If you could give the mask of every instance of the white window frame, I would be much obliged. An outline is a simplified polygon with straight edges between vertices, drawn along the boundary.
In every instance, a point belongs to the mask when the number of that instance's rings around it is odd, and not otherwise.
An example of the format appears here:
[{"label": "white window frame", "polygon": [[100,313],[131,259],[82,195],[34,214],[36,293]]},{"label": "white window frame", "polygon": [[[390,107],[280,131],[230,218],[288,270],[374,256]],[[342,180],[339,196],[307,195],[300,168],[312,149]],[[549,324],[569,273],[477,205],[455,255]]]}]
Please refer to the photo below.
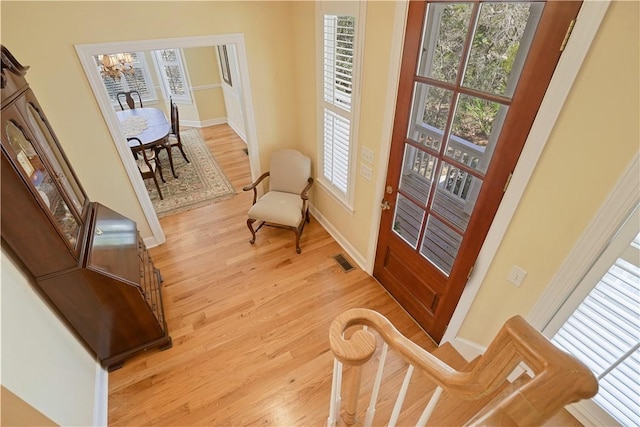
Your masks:
[{"label": "white window frame", "polygon": [[[192,103],[191,93],[191,88],[185,63],[184,62],[182,49],[173,48],[163,50],[172,50],[176,51],[176,61],[165,61],[159,50],[152,51],[152,55],[160,84],[161,90],[165,99],[171,98],[174,101],[182,103]],[[179,95],[171,93],[170,85],[164,72],[164,65],[176,65],[179,67],[182,79],[182,83],[185,90],[183,95]]]},{"label": "white window frame", "polygon": [[[551,329],[544,330],[551,320],[562,307],[578,284],[589,271],[625,222],[629,215],[640,202],[640,182],[637,178],[640,174],[640,152],[637,152],[617,184],[564,262],[527,316],[527,320],[532,326],[541,331],[548,337],[555,332]],[[597,405],[590,400],[585,400],[568,406],[565,408],[585,426],[607,425],[607,414]],[[570,313],[566,313],[567,319]]]},{"label": "white window frame", "polygon": [[[142,96],[143,103],[155,103],[157,100],[155,86],[151,77],[145,55],[145,53],[141,51],[136,51],[136,61],[132,64],[134,68],[140,69],[146,86],[148,90],[148,95]],[[121,77],[120,81],[123,81],[123,91],[136,90],[138,89],[134,87],[129,87],[125,77]],[[109,97],[111,101],[111,105],[115,108],[120,106],[117,99],[112,99]],[[108,95],[108,91],[104,82],[105,79],[112,79],[109,77],[105,77],[101,76],[105,90]],[[98,73],[100,73],[100,66],[97,66]]]},{"label": "white window frame", "polygon": [[[558,332],[574,313],[591,292],[598,286],[601,279],[616,262],[619,257],[632,264],[638,265],[638,247],[633,242],[640,230],[640,207],[636,206],[623,225],[612,237],[606,247],[585,275],[548,323],[542,330],[543,334],[553,340]],[[618,421],[603,408],[592,399],[580,403],[588,413],[597,420],[597,424],[610,426],[619,425]],[[620,355],[615,363],[609,360],[600,362],[606,365],[604,372],[593,372],[599,378],[607,374],[630,355]],[[610,357],[614,357],[615,349],[605,347],[588,356],[591,360],[595,360],[602,355],[608,353]],[[573,344],[577,336],[571,332],[566,332],[565,337],[569,343]],[[615,310],[613,302],[606,310]],[[624,328],[620,326],[618,330],[622,336]],[[632,379],[630,383],[624,384],[633,388]],[[587,316],[592,319],[589,314],[583,312],[583,316]],[[568,349],[562,347],[555,343],[564,350],[570,352]],[[594,323],[600,323],[594,318]],[[576,357],[582,357],[576,353]]]},{"label": "white window frame", "polygon": [[[326,189],[331,196],[348,211],[352,213],[354,209],[354,190],[357,166],[357,147],[359,122],[362,64],[366,10],[366,2],[345,2],[321,1],[316,3],[316,54],[318,59],[317,80],[317,99],[318,115],[317,119],[318,129],[317,139],[319,165],[316,169],[316,180],[322,188]],[[351,16],[355,17],[354,44],[354,52],[352,74],[351,110],[347,111],[330,102],[324,101],[324,15]],[[342,192],[331,180],[326,178],[324,174],[325,165],[324,150],[324,135],[325,109],[336,115],[349,121],[349,149],[346,193]]]}]

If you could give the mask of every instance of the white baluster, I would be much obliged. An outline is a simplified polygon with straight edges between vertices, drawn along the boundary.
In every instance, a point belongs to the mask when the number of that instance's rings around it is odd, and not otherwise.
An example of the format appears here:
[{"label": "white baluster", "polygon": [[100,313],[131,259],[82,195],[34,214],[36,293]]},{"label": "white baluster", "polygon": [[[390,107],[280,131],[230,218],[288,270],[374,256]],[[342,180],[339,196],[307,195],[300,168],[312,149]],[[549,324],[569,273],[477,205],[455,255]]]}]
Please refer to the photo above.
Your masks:
[{"label": "white baluster", "polygon": [[430,400],[424,410],[415,427],[424,427],[431,416],[434,410],[436,405],[439,400],[443,390],[439,385],[435,390]]},{"label": "white baluster", "polygon": [[406,394],[412,374],[414,369],[414,365],[409,365],[407,371],[397,398],[388,425],[390,427],[395,427],[397,421],[399,417],[400,413]]},{"label": "white baluster", "polygon": [[332,385],[330,401],[330,405],[329,416],[327,420],[327,427],[336,427],[340,410],[341,397],[340,396],[341,387],[342,371],[342,364],[336,359],[334,359],[333,375],[332,380]]},{"label": "white baluster", "polygon": [[364,427],[370,427],[373,421],[375,413],[377,400],[381,383],[384,367],[385,362],[388,349],[388,345],[384,343],[381,354],[378,368],[370,400],[369,407],[367,408],[366,415],[364,423]]}]

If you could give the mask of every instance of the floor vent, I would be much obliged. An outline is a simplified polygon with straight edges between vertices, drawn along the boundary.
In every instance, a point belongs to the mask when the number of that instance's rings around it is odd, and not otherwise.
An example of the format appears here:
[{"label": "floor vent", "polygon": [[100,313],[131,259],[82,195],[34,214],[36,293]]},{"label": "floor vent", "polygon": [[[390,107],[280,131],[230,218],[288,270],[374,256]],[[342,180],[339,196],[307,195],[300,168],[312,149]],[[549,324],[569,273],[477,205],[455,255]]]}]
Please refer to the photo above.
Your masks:
[{"label": "floor vent", "polygon": [[355,267],[341,254],[340,254],[333,256],[333,257],[343,270],[345,272],[349,272],[355,269]]}]

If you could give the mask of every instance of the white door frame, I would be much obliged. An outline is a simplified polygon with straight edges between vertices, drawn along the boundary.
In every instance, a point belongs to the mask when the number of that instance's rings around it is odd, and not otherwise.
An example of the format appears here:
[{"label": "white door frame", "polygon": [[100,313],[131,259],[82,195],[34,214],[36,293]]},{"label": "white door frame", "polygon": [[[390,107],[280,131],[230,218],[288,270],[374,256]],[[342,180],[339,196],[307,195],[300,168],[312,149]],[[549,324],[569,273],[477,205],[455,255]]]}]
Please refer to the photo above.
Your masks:
[{"label": "white door frame", "polygon": [[[481,348],[456,338],[461,327],[480,288],[501,242],[526,188],[567,97],[608,8],[611,0],[594,1],[584,0],[578,15],[575,26],[564,52],[559,61],[513,174],[510,184],[503,198],[477,259],[473,274],[467,284],[442,339],[442,343],[450,341],[455,342],[457,349],[472,357],[483,352]],[[384,194],[385,188],[399,80],[400,67],[408,9],[408,0],[396,2],[393,38],[391,48],[385,112],[379,158],[377,168],[380,171],[376,178],[376,194]],[[381,215],[379,198],[373,198],[371,212],[379,212],[369,227],[370,243],[365,257],[359,257],[354,253],[354,259],[360,259],[366,272],[372,275],[379,234]]]},{"label": "white door frame", "polygon": [[106,123],[141,206],[143,212],[152,232],[153,236],[144,240],[148,248],[164,243],[166,239],[143,181],[136,166],[127,144],[122,136],[118,120],[105,89],[100,75],[97,71],[93,57],[100,54],[106,54],[130,51],[143,51],[174,48],[213,47],[226,44],[234,44],[236,49],[241,82],[243,88],[241,102],[244,115],[246,134],[246,141],[248,149],[252,178],[260,175],[260,165],[255,120],[249,76],[249,70],[244,35],[240,33],[188,37],[89,44],[75,44],[76,51],[90,85],[105,119]]}]

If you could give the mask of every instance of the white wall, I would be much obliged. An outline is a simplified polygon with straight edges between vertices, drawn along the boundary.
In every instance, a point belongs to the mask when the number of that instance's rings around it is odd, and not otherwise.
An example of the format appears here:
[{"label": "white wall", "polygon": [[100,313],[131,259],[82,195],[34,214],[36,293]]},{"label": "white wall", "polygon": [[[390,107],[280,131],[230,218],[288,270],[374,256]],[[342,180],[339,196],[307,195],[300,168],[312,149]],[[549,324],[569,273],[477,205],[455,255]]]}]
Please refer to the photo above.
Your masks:
[{"label": "white wall", "polygon": [[97,373],[100,369],[94,358],[75,338],[53,312],[49,308],[11,259],[3,250],[0,259],[0,289],[1,371],[0,382],[8,389],[55,422],[61,425],[91,426],[101,417],[94,417],[94,405]]}]

